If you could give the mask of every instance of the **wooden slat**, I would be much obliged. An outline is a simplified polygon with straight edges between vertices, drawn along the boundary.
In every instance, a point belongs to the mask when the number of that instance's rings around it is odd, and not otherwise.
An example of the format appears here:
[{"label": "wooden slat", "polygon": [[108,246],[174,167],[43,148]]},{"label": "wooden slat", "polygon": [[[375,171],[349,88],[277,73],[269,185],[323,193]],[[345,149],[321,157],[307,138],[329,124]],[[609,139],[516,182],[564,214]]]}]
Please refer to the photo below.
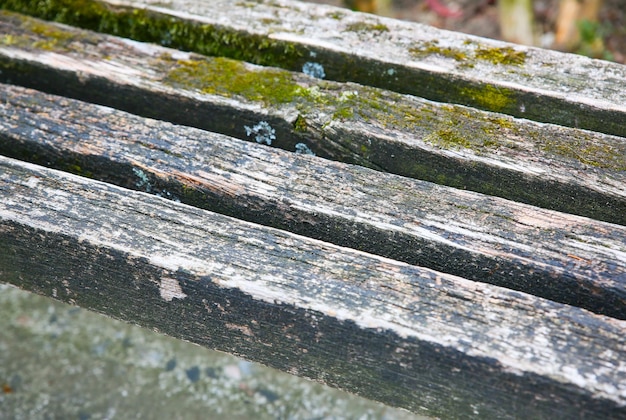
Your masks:
[{"label": "wooden slat", "polygon": [[626,228],[495,198],[316,158],[303,156],[191,128],[138,117],[124,112],[45,94],[29,89],[0,84],[0,153],[75,172],[127,187],[146,191],[207,209],[395,259],[476,280],[511,288],[626,320]]},{"label": "wooden slat", "polygon": [[515,415],[527,418],[582,417],[618,418],[624,415],[626,403],[625,322],[494,286],[482,284],[223,216],[167,200],[0,156],[0,280],[212,348],[219,349],[393,405],[444,418],[506,418]]},{"label": "wooden slat", "polygon": [[43,90],[120,108],[131,112],[210,130],[249,140],[250,128],[266,120],[275,131],[274,145],[293,151],[298,142],[305,142],[317,155],[360,164],[399,174],[503,197],[539,206],[626,225],[626,142],[624,138],[532,122],[454,105],[438,104],[414,97],[354,84],[329,82],[282,70],[257,67],[222,58],[212,59],[160,47],[50,24],[4,12],[0,20],[0,31],[9,34],[0,48],[0,80],[23,84]]},{"label": "wooden slat", "polygon": [[300,71],[307,62],[322,64],[326,78],[341,81],[353,81],[439,101],[457,103],[541,121],[626,136],[626,69],[619,64],[506,43],[437,29],[423,25],[350,12],[343,9],[284,0],[234,2],[230,0],[173,0],[166,2],[158,0],[97,0],[31,2],[20,0],[1,0],[0,6],[88,28],[207,54],[223,56]]}]

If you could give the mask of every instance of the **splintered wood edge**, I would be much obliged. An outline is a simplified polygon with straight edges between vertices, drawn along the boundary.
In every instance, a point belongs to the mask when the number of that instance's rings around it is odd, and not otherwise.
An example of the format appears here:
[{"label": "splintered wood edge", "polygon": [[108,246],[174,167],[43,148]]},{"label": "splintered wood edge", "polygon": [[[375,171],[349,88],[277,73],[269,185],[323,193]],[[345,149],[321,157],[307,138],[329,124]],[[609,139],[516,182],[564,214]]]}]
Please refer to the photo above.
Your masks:
[{"label": "splintered wood edge", "polygon": [[[12,34],[12,41],[0,48],[1,79],[52,92],[117,107],[135,113],[219,132],[251,141],[262,120],[274,130],[272,144],[293,151],[297,143],[306,143],[321,156],[382,169],[390,172],[498,196],[530,204],[626,225],[626,193],[622,187],[626,178],[626,142],[623,138],[523,120],[463,107],[435,103],[409,96],[358,85],[327,82],[294,73],[245,65],[240,62],[219,63],[235,67],[238,75],[266,77],[261,85],[279,80],[279,85],[293,88],[286,96],[299,92],[302,96],[286,102],[259,97],[261,92],[253,92],[252,98],[222,92],[222,96],[201,92],[208,84],[203,78],[177,82],[172,79],[178,70],[214,65],[214,61],[178,51],[37,21],[33,23],[5,13],[0,23]],[[48,45],[48,37],[30,30],[31,25],[62,33],[62,41]],[[351,119],[342,114],[354,109],[363,111]]]},{"label": "splintered wood edge", "polygon": [[626,405],[626,374],[624,341],[626,322],[494,286],[482,284],[219,215],[156,197],[0,156],[0,280],[214,349],[222,350],[379,401],[414,411],[452,418],[474,414],[477,418],[497,418],[512,412],[535,417],[549,414],[618,416]]},{"label": "splintered wood edge", "polygon": [[290,70],[303,70],[305,64],[310,63],[309,70],[333,80],[350,81],[416,95],[437,101],[457,103],[525,118],[625,136],[626,104],[626,66],[576,55],[511,44],[438,29],[420,24],[363,14],[323,5],[304,4],[292,1],[233,2],[226,0],[206,2],[175,0],[169,2],[124,0],[84,1],[76,4],[77,12],[73,14],[64,13],[66,2],[49,0],[43,10],[33,6],[7,4],[6,6],[37,15],[42,14],[77,25],[97,25],[97,29],[149,41],[215,55],[233,56],[260,64],[281,66]]},{"label": "splintered wood edge", "polygon": [[120,111],[15,86],[0,85],[0,109],[4,118],[0,119],[0,153],[81,174],[125,187],[144,191],[253,222],[287,230],[326,241],[468,278],[514,289],[621,319],[626,319],[625,285],[626,271],[626,228],[495,198],[334,162],[288,153],[281,150],[244,142],[218,134],[140,117]]}]

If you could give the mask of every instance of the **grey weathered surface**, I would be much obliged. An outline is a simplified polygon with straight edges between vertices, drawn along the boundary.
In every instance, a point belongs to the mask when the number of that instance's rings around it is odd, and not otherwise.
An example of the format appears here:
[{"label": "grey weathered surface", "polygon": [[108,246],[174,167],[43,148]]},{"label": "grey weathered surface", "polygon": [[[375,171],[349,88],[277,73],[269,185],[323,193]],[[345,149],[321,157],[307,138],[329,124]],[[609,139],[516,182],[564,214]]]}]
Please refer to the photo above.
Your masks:
[{"label": "grey weathered surface", "polygon": [[626,71],[623,65],[583,57],[505,43],[437,29],[423,25],[382,18],[331,7],[284,0],[256,1],[204,0],[128,0],[80,1],[68,6],[67,0],[49,0],[45,2],[28,2],[17,0],[1,0],[0,6],[109,33],[212,55],[227,56],[266,65],[280,66],[292,70],[301,70],[304,63],[315,62],[323,65],[327,77],[334,80],[350,81],[416,95],[437,101],[458,103],[536,120],[626,136]]},{"label": "grey weathered surface", "polygon": [[525,294],[467,280],[234,219],[139,192],[0,157],[0,279],[7,282],[212,348],[222,350],[390,404],[446,418],[579,417],[621,418],[626,411],[625,322]]},{"label": "grey weathered surface", "polygon": [[[211,348],[238,355],[411,411],[448,418],[485,418],[626,417],[625,227],[626,215],[626,138],[597,132],[626,135],[626,72],[623,66],[466,36],[335,9],[284,1],[142,3],[134,1],[0,0],[0,6],[131,38],[171,46],[176,50],[76,29],[0,11],[0,80],[217,132],[209,133],[16,87],[0,84],[0,153],[101,179],[107,184],[0,156],[0,280]],[[253,126],[266,123],[265,140],[291,152],[301,142],[323,157],[583,215],[617,224],[605,223],[362,168],[242,142],[217,133],[254,141]],[[330,82],[272,67],[258,67],[225,57],[300,71],[306,62],[321,64]],[[403,93],[500,112],[485,112],[459,105],[436,103]],[[505,113],[599,132],[516,119]],[[178,50],[192,50],[219,57],[209,58]],[[140,189],[172,200],[122,188]]]},{"label": "grey weathered surface", "polygon": [[46,416],[51,419],[175,419],[274,420],[281,419],[346,418],[380,420],[433,420],[428,418],[390,407],[247,361],[222,352],[211,351],[205,348],[101,315],[24,291],[0,282],[0,376],[3,385],[0,394],[1,417],[5,420],[36,420]]},{"label": "grey weathered surface", "polygon": [[115,110],[8,85],[0,85],[0,153],[81,174],[127,187],[142,190],[243,219],[287,230],[337,244],[480,281],[507,287],[626,320],[626,228],[491,197],[330,161],[298,155],[204,131],[143,118]]},{"label": "grey weathered surface", "polygon": [[433,103],[419,98],[354,84],[329,82],[282,70],[257,67],[222,58],[212,59],[160,47],[50,24],[4,12],[1,16],[0,29],[10,35],[0,47],[0,80],[18,83],[55,93],[121,108],[134,113],[207,129],[246,139],[246,126],[252,127],[264,119],[276,130],[276,139],[272,144],[292,151],[298,142],[305,142],[320,156],[356,163],[399,174],[503,197],[539,206],[626,225],[626,142],[624,138],[523,120],[455,105]]}]

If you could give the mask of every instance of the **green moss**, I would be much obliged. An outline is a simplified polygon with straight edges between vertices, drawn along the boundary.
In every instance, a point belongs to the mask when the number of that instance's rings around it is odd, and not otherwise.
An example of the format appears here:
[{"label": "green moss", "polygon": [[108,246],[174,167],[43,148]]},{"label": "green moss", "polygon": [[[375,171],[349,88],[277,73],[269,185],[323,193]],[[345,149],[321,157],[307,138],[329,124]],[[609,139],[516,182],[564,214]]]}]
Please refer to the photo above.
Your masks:
[{"label": "green moss", "polygon": [[344,105],[337,108],[335,112],[333,114],[333,118],[343,120],[350,119],[354,117],[354,109],[348,105]]},{"label": "green moss", "polygon": [[263,18],[259,20],[265,25],[271,26],[272,25],[278,25],[282,23],[279,19],[269,18]]},{"label": "green moss", "polygon": [[201,58],[172,62],[170,57],[162,57],[168,75],[162,81],[174,87],[202,91],[200,92],[228,97],[238,96],[253,102],[261,102],[267,105],[292,104],[301,112],[294,122],[294,131],[305,131],[308,126],[306,114],[322,108],[336,119],[349,119],[355,117],[355,109],[360,109],[358,94],[354,92],[333,91],[319,87],[329,85],[323,81],[316,81],[312,86],[300,85],[295,81],[293,73],[281,69],[269,68],[250,68],[242,62],[220,57],[210,58]]},{"label": "green moss", "polygon": [[10,12],[2,10],[0,12],[5,19],[9,19],[18,24],[24,32],[17,34],[7,34],[0,37],[0,44],[18,46],[22,48],[33,48],[47,50],[56,50],[65,49],[73,41],[77,39],[77,34],[43,22]]},{"label": "green moss", "polygon": [[10,34],[6,34],[1,37],[0,38],[0,43],[7,46],[16,45],[21,44],[23,40],[23,37],[15,36]]},{"label": "green moss", "polygon": [[217,57],[209,60],[200,59],[196,60],[184,60],[178,61],[175,67],[170,70],[163,82],[188,89],[195,89],[210,94],[215,94],[228,97],[236,95],[241,96],[251,101],[259,101],[269,104],[276,104],[292,102],[297,98],[307,94],[302,87],[294,82],[291,73],[277,69],[271,69],[253,70],[249,69],[241,62],[225,58]]},{"label": "green moss", "polygon": [[510,47],[503,47],[501,48],[478,48],[475,52],[475,57],[481,60],[485,60],[497,65],[501,64],[504,65],[523,65],[526,59],[526,53],[522,51],[517,51]]},{"label": "green moss", "polygon": [[44,22],[37,21],[33,20],[24,20],[24,26],[29,30],[36,34],[47,37],[63,40],[68,40],[73,38],[77,35],[72,32],[64,30],[58,27],[54,27]]},{"label": "green moss", "polygon": [[251,35],[215,25],[208,25],[174,18],[154,12],[123,7],[111,7],[94,0],[49,0],[38,2],[27,2],[16,0],[5,0],[2,4],[4,8],[48,20],[60,22],[96,31],[146,42],[151,42],[178,49],[196,52],[207,55],[222,56],[251,62],[257,64],[289,68],[296,68],[303,55],[293,44],[269,39],[259,35]]},{"label": "green moss", "polygon": [[472,145],[470,141],[465,137],[461,135],[456,129],[452,128],[444,128],[438,130],[433,134],[424,139],[428,142],[436,145],[442,148],[446,149],[459,148],[459,147],[466,148],[470,148]]},{"label": "green moss", "polygon": [[245,2],[239,2],[235,3],[235,6],[250,8],[253,8],[257,6],[258,4],[258,2],[252,2],[249,1]]},{"label": "green moss", "polygon": [[438,55],[450,58],[452,58],[457,61],[463,61],[467,60],[467,56],[466,52],[456,49],[448,47],[440,47],[437,40],[433,40],[419,43],[413,47],[409,48],[409,52],[412,56],[420,58],[425,56],[432,55]]},{"label": "green moss", "polygon": [[299,114],[294,122],[294,131],[299,132],[303,132],[307,131],[308,128],[308,124],[306,118],[300,114]]},{"label": "green moss", "polygon": [[84,169],[79,162],[75,161],[61,161],[59,169],[61,169],[81,176],[90,178],[94,178],[94,174],[92,171]]},{"label": "green moss", "polygon": [[[497,65],[520,65],[524,63],[526,58],[526,53],[521,51],[517,51],[510,47],[498,48],[494,48],[478,47],[472,52],[471,48],[460,49],[449,47],[441,47],[437,40],[419,42],[407,50],[414,57],[420,58],[431,55],[437,55],[453,59],[462,63],[462,67],[473,67],[478,60],[488,61]],[[473,41],[465,41],[463,45],[474,45]]]},{"label": "green moss", "polygon": [[66,48],[69,43],[76,38],[76,34],[47,24],[34,21],[24,22],[27,29],[46,38],[45,40],[36,41],[33,45],[34,48],[38,48],[46,50],[52,50],[62,48]]},{"label": "green moss", "polygon": [[325,15],[328,17],[336,20],[340,20],[344,18],[345,17],[345,13],[337,11],[333,11],[335,12],[330,12]]},{"label": "green moss", "polygon": [[386,25],[380,23],[376,24],[364,22],[358,22],[349,24],[344,31],[357,32],[377,32],[381,33],[390,31]]},{"label": "green moss", "polygon": [[488,117],[487,120],[501,128],[505,128],[510,129],[514,128],[514,124],[512,120],[509,118],[508,119],[503,117]]},{"label": "green moss", "polygon": [[342,120],[354,118],[355,111],[361,111],[366,99],[356,91],[344,91],[336,98],[332,98],[331,102],[335,109],[333,116],[334,119],[340,119]]},{"label": "green moss", "polygon": [[430,118],[419,125],[423,128],[429,128],[433,131],[425,137],[423,141],[444,149],[458,149],[462,148],[471,150],[478,155],[504,146],[509,146],[503,133],[511,126],[506,119],[502,125],[494,118],[487,117],[483,114],[460,106],[444,106],[439,109],[435,118]]},{"label": "green moss", "polygon": [[470,104],[475,105],[483,109],[499,112],[511,107],[514,103],[514,97],[512,92],[508,89],[494,86],[490,84],[486,84],[478,87],[465,87],[460,89],[461,96],[467,100]]},{"label": "green moss", "polygon": [[616,171],[626,171],[626,151],[624,147],[619,148],[617,144],[614,145],[601,138],[581,137],[562,139],[558,142],[553,139],[549,139],[539,146],[542,151],[555,154],[566,158],[573,159],[590,166],[605,169],[610,169]]}]

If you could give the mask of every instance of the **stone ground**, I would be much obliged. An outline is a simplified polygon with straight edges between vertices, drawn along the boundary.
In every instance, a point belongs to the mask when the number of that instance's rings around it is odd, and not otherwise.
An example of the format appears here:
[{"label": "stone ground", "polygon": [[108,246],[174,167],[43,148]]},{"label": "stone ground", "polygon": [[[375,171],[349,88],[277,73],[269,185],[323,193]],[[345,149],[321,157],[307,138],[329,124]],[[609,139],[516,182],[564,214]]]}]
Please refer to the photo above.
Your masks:
[{"label": "stone ground", "polygon": [[342,392],[221,353],[212,351],[43,297],[0,283],[0,419],[26,420],[55,419],[93,420],[98,419],[256,419],[307,419],[418,420],[423,418]]}]

